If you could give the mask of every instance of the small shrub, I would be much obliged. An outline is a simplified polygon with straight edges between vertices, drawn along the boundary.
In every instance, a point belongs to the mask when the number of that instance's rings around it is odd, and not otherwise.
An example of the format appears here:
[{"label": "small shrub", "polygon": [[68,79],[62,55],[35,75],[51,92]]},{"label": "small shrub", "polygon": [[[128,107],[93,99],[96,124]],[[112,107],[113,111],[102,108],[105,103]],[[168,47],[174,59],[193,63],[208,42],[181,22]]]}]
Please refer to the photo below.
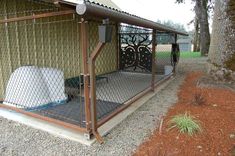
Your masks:
[{"label": "small shrub", "polygon": [[194,94],[194,95],[192,103],[194,105],[200,105],[198,106],[203,105],[207,102],[206,101],[205,99],[201,93],[198,93]]},{"label": "small shrub", "polygon": [[170,121],[170,123],[169,121],[171,127],[168,129],[178,128],[180,132],[181,133],[186,133],[191,136],[196,133],[202,131],[201,127],[199,123],[195,118],[195,117],[192,116],[187,113],[183,114],[182,114],[174,116]]}]

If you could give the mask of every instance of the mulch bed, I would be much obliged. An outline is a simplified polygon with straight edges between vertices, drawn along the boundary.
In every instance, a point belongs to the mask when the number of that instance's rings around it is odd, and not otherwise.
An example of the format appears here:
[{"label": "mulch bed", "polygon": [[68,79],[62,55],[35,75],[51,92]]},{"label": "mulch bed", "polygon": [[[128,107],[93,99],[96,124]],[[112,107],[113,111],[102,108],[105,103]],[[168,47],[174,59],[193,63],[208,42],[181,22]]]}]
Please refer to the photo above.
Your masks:
[{"label": "mulch bed", "polygon": [[[235,93],[231,90],[222,88],[218,88],[214,87],[212,88],[198,87],[198,81],[204,74],[200,72],[192,72],[186,77],[185,81],[182,85],[178,94],[179,99],[177,104],[170,108],[167,114],[164,118],[161,130],[161,134],[158,128],[151,137],[138,148],[134,156],[141,156],[145,155],[152,156],[214,156],[220,155],[222,156],[235,155]],[[175,115],[181,114],[185,114],[187,112],[195,117],[199,120],[202,127],[202,132],[191,136],[181,133],[176,129],[169,130],[169,120]],[[201,94],[205,100],[204,104],[198,105],[193,104],[194,99],[196,94]]]}]

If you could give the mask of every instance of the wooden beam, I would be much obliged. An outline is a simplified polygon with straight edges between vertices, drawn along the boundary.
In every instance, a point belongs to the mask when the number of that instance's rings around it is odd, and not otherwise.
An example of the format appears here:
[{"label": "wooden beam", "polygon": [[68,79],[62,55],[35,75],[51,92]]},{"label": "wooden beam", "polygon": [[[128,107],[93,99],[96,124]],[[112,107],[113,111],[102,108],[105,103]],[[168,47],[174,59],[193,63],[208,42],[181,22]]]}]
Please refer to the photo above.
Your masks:
[{"label": "wooden beam", "polygon": [[0,20],[0,24],[10,23],[11,22],[15,22],[29,20],[44,18],[56,16],[66,15],[70,14],[74,14],[76,12],[73,10],[67,10],[63,11],[51,12],[47,13],[37,14],[29,16],[16,17],[2,20]]}]

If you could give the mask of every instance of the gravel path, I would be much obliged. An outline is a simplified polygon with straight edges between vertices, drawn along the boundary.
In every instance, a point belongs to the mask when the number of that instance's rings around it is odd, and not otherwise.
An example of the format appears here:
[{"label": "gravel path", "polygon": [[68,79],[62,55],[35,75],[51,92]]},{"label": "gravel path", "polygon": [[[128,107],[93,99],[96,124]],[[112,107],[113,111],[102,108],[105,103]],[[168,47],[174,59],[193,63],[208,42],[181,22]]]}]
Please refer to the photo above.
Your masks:
[{"label": "gravel path", "polygon": [[152,132],[158,125],[161,115],[166,113],[169,107],[173,105],[177,100],[177,91],[181,83],[183,82],[185,74],[190,71],[199,70],[204,70],[205,66],[206,58],[200,59],[189,59],[181,60],[181,63],[179,64],[178,73],[175,79],[169,83],[167,87],[161,91],[119,125],[115,128],[105,137],[105,144],[101,145],[97,143],[90,147],[84,146],[78,143],[64,139],[53,136],[45,132],[37,130],[21,124],[1,118],[0,119],[0,155],[4,156],[17,155],[25,155],[29,156],[40,155],[60,156],[65,155],[78,155],[76,156],[91,155],[108,156],[112,155],[116,156],[123,155],[130,155],[141,143],[145,139],[149,137]]}]

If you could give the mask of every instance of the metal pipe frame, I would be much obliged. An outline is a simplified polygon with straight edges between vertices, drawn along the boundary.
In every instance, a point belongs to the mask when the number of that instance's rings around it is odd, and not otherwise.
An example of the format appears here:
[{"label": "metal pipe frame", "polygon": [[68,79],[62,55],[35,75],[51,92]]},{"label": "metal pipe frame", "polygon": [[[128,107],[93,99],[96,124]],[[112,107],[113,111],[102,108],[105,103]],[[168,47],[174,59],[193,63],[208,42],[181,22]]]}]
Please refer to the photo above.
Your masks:
[{"label": "metal pipe frame", "polygon": [[81,18],[81,40],[82,54],[83,71],[84,83],[84,95],[85,109],[86,127],[87,131],[91,133],[91,110],[89,92],[90,92],[89,87],[89,77],[88,60],[88,31],[87,33],[88,22],[84,20],[86,19]]},{"label": "metal pipe frame", "polygon": [[139,32],[135,33],[127,33],[119,32],[119,34],[128,35],[133,35],[137,34],[146,35],[151,35],[152,33],[153,32],[143,33],[137,33]]},{"label": "metal pipe frame", "polygon": [[37,14],[29,16],[16,17],[2,20],[0,20],[0,24],[10,23],[13,22],[17,22],[21,21],[30,20],[44,18],[58,16],[71,14],[75,14],[76,12],[73,10],[67,10],[63,11],[51,12],[47,13]]},{"label": "metal pipe frame", "polygon": [[98,142],[102,144],[104,142],[102,138],[98,132],[97,129],[98,129],[97,124],[97,110],[96,103],[97,105],[96,96],[96,81],[95,64],[96,58],[97,58],[105,44],[106,43],[99,42],[96,47],[91,54],[89,61],[90,77],[91,97],[91,105],[92,127],[92,132],[94,136],[95,136],[98,141]]}]

